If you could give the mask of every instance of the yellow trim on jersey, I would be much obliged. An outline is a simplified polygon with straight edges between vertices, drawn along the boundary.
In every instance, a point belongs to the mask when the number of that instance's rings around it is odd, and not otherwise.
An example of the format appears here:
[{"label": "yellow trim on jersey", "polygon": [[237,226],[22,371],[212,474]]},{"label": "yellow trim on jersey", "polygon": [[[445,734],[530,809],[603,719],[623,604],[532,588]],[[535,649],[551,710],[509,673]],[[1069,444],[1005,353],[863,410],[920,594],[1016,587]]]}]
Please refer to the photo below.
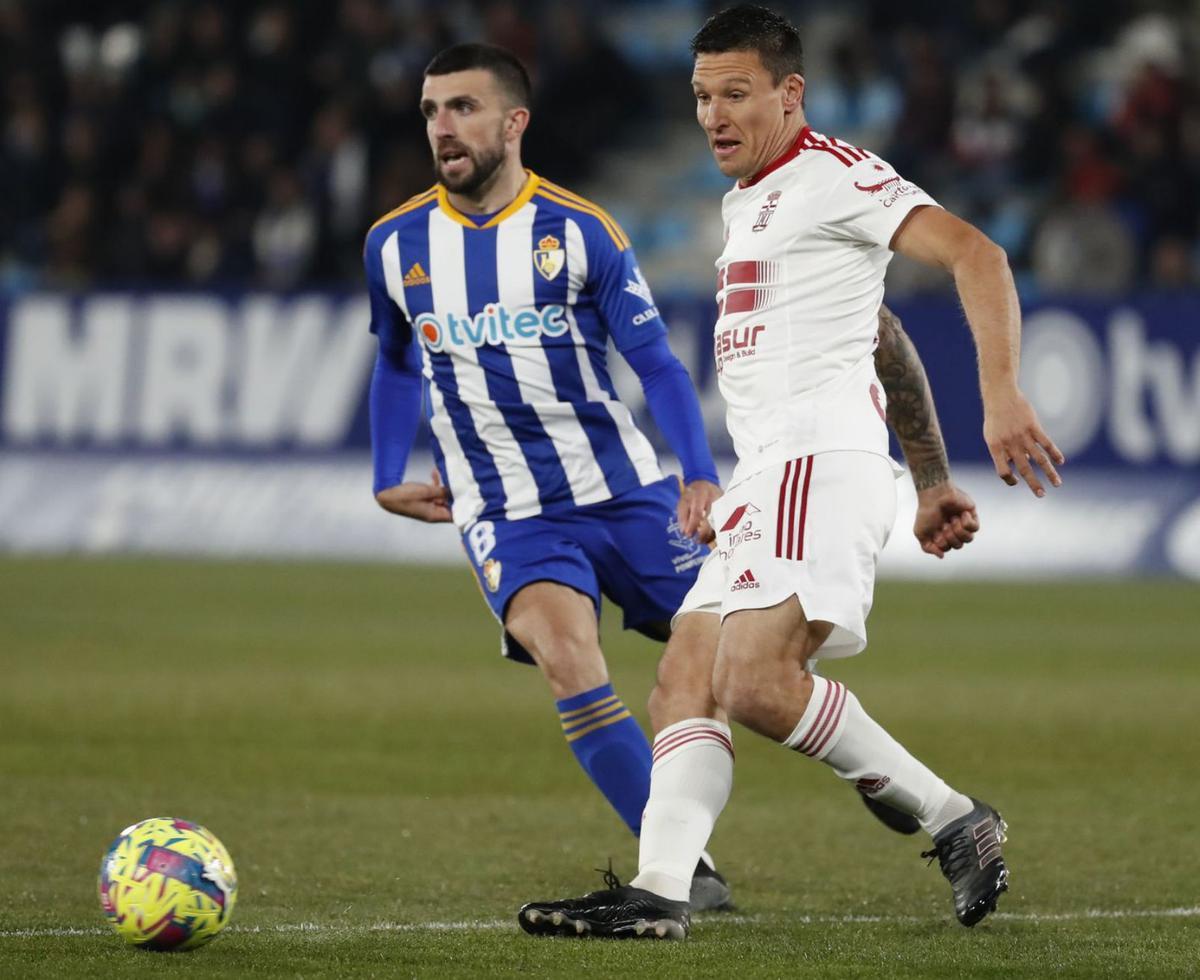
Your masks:
[{"label": "yellow trim on jersey", "polygon": [[437,185],[411,198],[395,209],[389,212],[374,222],[368,231],[368,235],[379,225],[393,218],[413,210],[431,202],[436,196]]},{"label": "yellow trim on jersey", "polygon": [[618,697],[613,694],[590,704],[570,711],[560,713],[560,719],[566,726],[568,722],[574,723],[571,719],[577,719],[597,709],[610,707],[619,701]]},{"label": "yellow trim on jersey", "polygon": [[611,232],[615,233],[615,238],[624,243],[622,247],[627,248],[631,246],[631,241],[616,220],[603,208],[597,204],[561,186],[549,181],[543,180],[541,188],[578,205],[583,209],[593,212],[610,228]]},{"label": "yellow trim on jersey", "polygon": [[594,212],[616,232],[618,237],[624,241],[627,248],[632,243],[619,224],[608,211],[594,202],[562,186],[550,181],[543,180],[542,184],[544,189]]},{"label": "yellow trim on jersey", "polygon": [[600,720],[578,731],[566,735],[566,741],[572,742],[596,730],[616,723],[632,717],[630,712],[626,709],[619,714],[612,717]]},{"label": "yellow trim on jersey", "polygon": [[625,251],[629,246],[628,240],[618,226],[610,222],[601,211],[578,203],[549,192],[544,189],[539,189],[538,195],[550,201],[596,218],[601,224],[612,240],[619,251]]},{"label": "yellow trim on jersey", "polygon": [[474,230],[492,228],[513,215],[530,201],[538,188],[541,180],[538,176],[530,171],[526,171],[528,177],[517,197],[507,206],[482,225],[477,224],[457,210],[451,203],[446,189],[440,184],[436,187],[439,207],[448,217],[467,228]]}]

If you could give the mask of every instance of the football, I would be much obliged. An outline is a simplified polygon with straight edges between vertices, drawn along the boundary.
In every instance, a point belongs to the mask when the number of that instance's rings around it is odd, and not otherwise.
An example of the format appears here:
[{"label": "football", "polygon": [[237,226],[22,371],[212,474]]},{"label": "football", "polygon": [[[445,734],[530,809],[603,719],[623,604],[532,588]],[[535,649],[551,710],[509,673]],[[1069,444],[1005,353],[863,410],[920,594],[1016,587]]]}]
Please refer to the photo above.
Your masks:
[{"label": "football", "polygon": [[107,849],[101,863],[98,885],[101,908],[118,935],[137,947],[159,951],[182,951],[196,948],[212,940],[229,922],[237,897],[237,878],[232,861],[224,845],[204,827],[187,820],[157,817],[144,820],[123,830]]}]

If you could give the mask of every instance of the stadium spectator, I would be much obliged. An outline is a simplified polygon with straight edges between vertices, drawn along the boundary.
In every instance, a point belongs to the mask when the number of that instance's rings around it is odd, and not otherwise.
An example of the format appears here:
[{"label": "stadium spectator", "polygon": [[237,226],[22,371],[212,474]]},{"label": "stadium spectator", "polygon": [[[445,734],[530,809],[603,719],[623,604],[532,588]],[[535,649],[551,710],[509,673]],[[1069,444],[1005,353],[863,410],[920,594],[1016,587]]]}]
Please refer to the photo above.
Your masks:
[{"label": "stadium spectator", "polygon": [[[534,169],[572,184],[618,166],[605,155],[636,138],[638,147],[662,142],[662,208],[676,222],[697,221],[687,204],[712,185],[696,186],[700,148],[654,125],[679,92],[673,63],[636,62],[656,77],[638,81],[625,51],[658,23],[653,4],[631,1],[579,7],[512,0],[355,0],[303,5],[274,0],[59,0],[0,0],[0,178],[17,192],[0,201],[0,284],[244,285],[269,282],[354,283],[358,274],[346,250],[369,218],[431,183],[416,106],[421,70],[434,52],[456,41],[485,39],[518,50],[534,68],[536,109],[546,125],[528,151]],[[1005,242],[1018,272],[1037,272],[1036,241],[1053,215],[1055,228],[1082,192],[1102,212],[1106,238],[1132,250],[1130,288],[1178,279],[1163,273],[1200,249],[1197,39],[1181,13],[1131,13],[1120,5],[1034,4],[1024,0],[982,0],[956,8],[866,0],[851,14],[831,0],[815,0],[805,11],[814,21],[833,25],[830,63],[819,67],[811,112],[815,124],[856,136]],[[285,198],[296,242],[313,238],[288,259],[253,242],[278,223]],[[1065,129],[1095,149],[1084,167],[1074,152],[1054,152]],[[659,246],[676,251],[704,237],[684,233]],[[678,4],[677,16],[702,19],[704,3]],[[1105,288],[1102,276],[1069,279],[1075,289]],[[642,257],[651,266],[653,241]]]}]

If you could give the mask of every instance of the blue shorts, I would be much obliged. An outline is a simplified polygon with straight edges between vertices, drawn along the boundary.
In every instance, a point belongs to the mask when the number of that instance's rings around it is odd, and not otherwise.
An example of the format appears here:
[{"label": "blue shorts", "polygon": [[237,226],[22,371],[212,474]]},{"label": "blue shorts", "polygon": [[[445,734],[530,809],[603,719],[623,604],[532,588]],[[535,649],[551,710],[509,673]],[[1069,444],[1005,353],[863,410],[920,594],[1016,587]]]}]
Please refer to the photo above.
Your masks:
[{"label": "blue shorts", "polygon": [[[509,600],[523,587],[539,580],[561,583],[591,597],[599,617],[602,593],[624,611],[623,627],[632,630],[669,622],[693,584],[709,549],[682,534],[676,514],[681,485],[672,476],[609,500],[557,513],[514,520],[480,520],[463,535],[463,545],[472,562],[484,596],[497,619],[503,624]],[[505,643],[506,656],[529,662],[528,656],[516,643]]]}]

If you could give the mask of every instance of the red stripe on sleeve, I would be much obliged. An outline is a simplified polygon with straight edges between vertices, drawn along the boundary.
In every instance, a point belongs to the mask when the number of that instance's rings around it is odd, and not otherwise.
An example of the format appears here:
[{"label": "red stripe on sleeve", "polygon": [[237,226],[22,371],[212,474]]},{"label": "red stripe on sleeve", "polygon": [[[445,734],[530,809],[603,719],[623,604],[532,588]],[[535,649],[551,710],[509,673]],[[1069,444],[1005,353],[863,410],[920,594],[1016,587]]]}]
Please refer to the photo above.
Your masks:
[{"label": "red stripe on sleeve", "polygon": [[826,143],[818,140],[810,134],[805,148],[824,151],[829,153],[834,156],[846,166],[849,167],[853,165],[853,161],[844,154]]},{"label": "red stripe on sleeve", "polygon": [[843,152],[853,160],[857,162],[866,158],[858,149],[842,143],[835,138],[830,138],[829,143],[834,147]]}]

